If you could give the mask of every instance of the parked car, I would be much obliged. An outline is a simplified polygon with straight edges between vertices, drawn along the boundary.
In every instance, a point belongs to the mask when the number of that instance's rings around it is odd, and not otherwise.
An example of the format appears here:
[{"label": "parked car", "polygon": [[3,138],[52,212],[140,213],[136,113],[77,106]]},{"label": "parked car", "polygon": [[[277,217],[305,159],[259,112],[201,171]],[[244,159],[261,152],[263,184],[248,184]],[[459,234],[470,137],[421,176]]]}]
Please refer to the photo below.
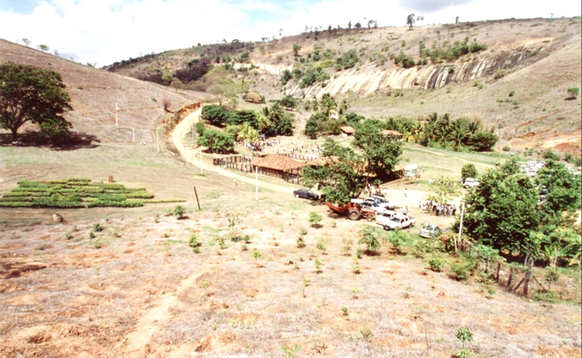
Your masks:
[{"label": "parked car", "polygon": [[384,196],[376,194],[375,194],[371,196],[373,197],[372,198],[376,200],[379,205],[389,210],[394,210],[395,206],[395,205],[387,200]]},{"label": "parked car", "polygon": [[432,224],[424,224],[420,231],[419,236],[423,237],[424,238],[433,238],[438,237],[443,233],[451,231],[448,229],[444,230],[440,227],[436,225]]},{"label": "parked car", "polygon": [[479,182],[477,179],[473,178],[466,178],[464,184],[462,185],[466,188],[470,188],[479,186]]},{"label": "parked car", "polygon": [[303,198],[313,200],[318,200],[320,196],[306,189],[298,189],[293,192],[293,195],[298,198]]},{"label": "parked car", "polygon": [[399,228],[402,229],[408,228],[415,225],[415,219],[403,214],[396,214],[389,220],[384,220],[379,223],[385,230],[395,230]]}]

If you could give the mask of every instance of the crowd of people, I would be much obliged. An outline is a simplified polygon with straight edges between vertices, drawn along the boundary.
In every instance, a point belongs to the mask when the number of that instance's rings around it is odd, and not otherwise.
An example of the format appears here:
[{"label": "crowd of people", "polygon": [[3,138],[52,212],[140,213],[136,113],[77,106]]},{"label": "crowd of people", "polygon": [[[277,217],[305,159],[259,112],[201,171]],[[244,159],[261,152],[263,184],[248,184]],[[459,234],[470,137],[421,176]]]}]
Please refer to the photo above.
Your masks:
[{"label": "crowd of people", "polygon": [[457,209],[455,205],[451,204],[441,204],[434,201],[429,200],[419,201],[419,209],[424,212],[433,212],[437,216],[455,216]]}]

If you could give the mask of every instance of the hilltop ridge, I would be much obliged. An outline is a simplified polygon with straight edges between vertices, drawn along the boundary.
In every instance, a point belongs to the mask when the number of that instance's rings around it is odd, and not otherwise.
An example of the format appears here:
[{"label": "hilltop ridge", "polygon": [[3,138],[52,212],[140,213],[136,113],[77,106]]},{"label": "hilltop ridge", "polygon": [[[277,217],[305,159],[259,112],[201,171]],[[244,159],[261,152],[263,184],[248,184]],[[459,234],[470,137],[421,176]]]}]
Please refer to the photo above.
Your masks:
[{"label": "hilltop ridge", "polygon": [[[500,144],[518,148],[554,148],[559,151],[575,153],[580,151],[580,99],[568,99],[567,88],[580,87],[582,62],[580,57],[581,31],[579,18],[502,20],[416,27],[412,31],[405,27],[368,28],[311,32],[267,42],[207,45],[149,55],[109,66],[109,70],[138,78],[157,75],[160,80],[164,76],[170,82],[178,72],[205,64],[207,72],[191,82],[173,82],[172,86],[199,90],[210,94],[240,97],[245,90],[257,90],[268,99],[276,99],[288,94],[307,99],[329,93],[349,100],[352,110],[365,115],[381,118],[396,117],[422,118],[433,112],[479,118],[486,126],[495,126],[501,136]],[[451,58],[444,52],[464,43],[479,50]],[[302,81],[309,69],[320,67],[326,74],[312,83]],[[351,51],[357,57],[356,61],[338,67],[339,62]],[[414,62],[406,66],[395,64],[400,53]],[[293,74],[286,86],[281,83],[281,76],[286,69]],[[295,44],[301,47],[295,54],[293,48]]]}]

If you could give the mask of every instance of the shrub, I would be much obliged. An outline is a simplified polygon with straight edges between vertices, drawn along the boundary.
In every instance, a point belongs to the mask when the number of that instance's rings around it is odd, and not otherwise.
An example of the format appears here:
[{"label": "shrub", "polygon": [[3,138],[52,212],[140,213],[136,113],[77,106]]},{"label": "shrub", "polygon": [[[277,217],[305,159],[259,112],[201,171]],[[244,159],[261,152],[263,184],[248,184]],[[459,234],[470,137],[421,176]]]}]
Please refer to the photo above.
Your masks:
[{"label": "shrub", "polygon": [[342,70],[352,68],[358,63],[359,59],[357,54],[355,50],[352,49],[345,53],[340,57],[336,59],[335,69],[339,71]]},{"label": "shrub", "polygon": [[574,163],[575,159],[573,155],[569,153],[565,153],[563,159],[565,161],[569,163]]},{"label": "shrub", "polygon": [[305,236],[299,235],[297,239],[296,238],[297,247],[299,248],[303,248],[307,245],[306,244],[304,237]]},{"label": "shrub", "polygon": [[546,159],[554,160],[555,161],[559,161],[560,159],[560,158],[559,154],[556,153],[550,149],[548,149],[542,153],[543,157]]},{"label": "shrub", "polygon": [[454,262],[449,264],[455,275],[454,278],[459,281],[464,281],[468,279],[471,271],[475,265],[471,262],[467,263],[456,263]]},{"label": "shrub", "polygon": [[[360,231],[361,237],[357,244],[362,244],[366,245],[366,252],[370,253],[378,251],[382,247],[378,239],[378,234],[374,227],[367,226]],[[361,259],[361,250],[359,249],[357,253],[357,257]]]},{"label": "shrub", "polygon": [[403,66],[401,67],[407,68],[411,68],[415,66],[415,62],[413,58],[406,54],[402,51],[400,51],[399,55],[395,57],[394,61],[396,65]]},{"label": "shrub", "polygon": [[465,344],[466,342],[470,342],[473,340],[473,336],[471,331],[466,327],[462,327],[458,329],[456,336],[462,343],[462,350],[455,355],[459,358],[466,358],[470,356],[470,351],[466,350],[465,349]]},{"label": "shrub", "polygon": [[506,145],[507,146],[505,146],[501,149],[506,152],[510,152],[511,150],[511,148],[510,147]]},{"label": "shrub", "polygon": [[188,245],[194,249],[200,246],[198,235],[194,234],[193,234],[189,237],[188,244]]},{"label": "shrub", "polygon": [[311,67],[307,69],[300,83],[300,87],[303,88],[311,86],[317,82],[322,82],[326,81],[331,78],[321,67],[311,68]]},{"label": "shrub", "polygon": [[505,76],[506,74],[506,70],[502,69],[498,69],[494,74],[494,78],[497,79],[499,79]]},{"label": "shrub", "polygon": [[310,222],[312,227],[317,227],[321,221],[322,219],[321,215],[316,212],[311,212],[309,216],[309,222]]},{"label": "shrub", "polygon": [[569,88],[567,91],[568,94],[575,98],[578,96],[579,92],[579,88],[577,87],[572,87],[574,88]]},{"label": "shrub", "polygon": [[181,205],[177,205],[173,210],[173,215],[177,217],[178,219],[182,219],[185,213],[186,213],[186,209],[182,206]]},{"label": "shrub", "polygon": [[441,272],[444,266],[444,261],[440,255],[431,255],[431,256],[427,262],[429,268],[433,271],[437,272]]}]

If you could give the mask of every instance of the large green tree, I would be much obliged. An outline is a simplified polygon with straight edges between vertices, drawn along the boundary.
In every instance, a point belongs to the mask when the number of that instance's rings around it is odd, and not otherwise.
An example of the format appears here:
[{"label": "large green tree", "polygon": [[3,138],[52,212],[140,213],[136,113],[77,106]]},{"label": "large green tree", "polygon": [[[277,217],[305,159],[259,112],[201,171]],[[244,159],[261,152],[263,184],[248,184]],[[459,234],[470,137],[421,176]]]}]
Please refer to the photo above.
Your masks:
[{"label": "large green tree", "polygon": [[38,125],[43,136],[53,139],[61,139],[68,131],[70,124],[61,116],[65,111],[71,110],[70,99],[60,74],[54,71],[30,66],[12,63],[2,63],[0,67],[0,127],[12,131],[12,140],[18,140],[18,130],[24,123],[29,121]]},{"label": "large green tree", "polygon": [[357,169],[361,162],[361,156],[357,155],[353,149],[344,147],[329,137],[325,140],[321,159],[317,164],[304,167],[302,180],[307,187],[318,187],[326,197],[326,200],[333,203],[344,204],[348,203],[351,199],[359,196],[365,187],[365,178]]},{"label": "large green tree", "polygon": [[546,234],[554,230],[559,226],[571,226],[572,222],[571,217],[576,211],[580,209],[581,199],[581,182],[580,177],[569,172],[567,167],[561,163],[553,161],[548,161],[546,165],[538,171],[536,178],[536,182],[540,188],[543,187],[548,191],[546,199],[541,206],[542,223],[546,226]]},{"label": "large green tree", "polygon": [[214,130],[205,130],[202,136],[199,138],[198,143],[199,145],[207,147],[209,151],[214,152],[222,153],[227,152],[232,152],[234,149],[234,138],[232,135],[224,133]]},{"label": "large green tree", "polygon": [[382,135],[381,131],[385,128],[385,123],[374,119],[367,119],[355,130],[352,145],[363,152],[363,156],[366,166],[367,173],[374,173],[379,180],[384,180],[390,177],[403,152],[402,143],[391,136]]},{"label": "large green tree", "polygon": [[464,222],[464,232],[481,243],[502,250],[516,251],[527,256],[534,256],[540,245],[539,238],[535,234],[539,229],[539,211],[535,208],[539,198],[539,194],[532,180],[526,175],[519,173],[519,167],[516,161],[512,161],[498,168],[489,170],[486,174],[480,177],[480,185],[476,187],[465,197],[466,211]]}]

